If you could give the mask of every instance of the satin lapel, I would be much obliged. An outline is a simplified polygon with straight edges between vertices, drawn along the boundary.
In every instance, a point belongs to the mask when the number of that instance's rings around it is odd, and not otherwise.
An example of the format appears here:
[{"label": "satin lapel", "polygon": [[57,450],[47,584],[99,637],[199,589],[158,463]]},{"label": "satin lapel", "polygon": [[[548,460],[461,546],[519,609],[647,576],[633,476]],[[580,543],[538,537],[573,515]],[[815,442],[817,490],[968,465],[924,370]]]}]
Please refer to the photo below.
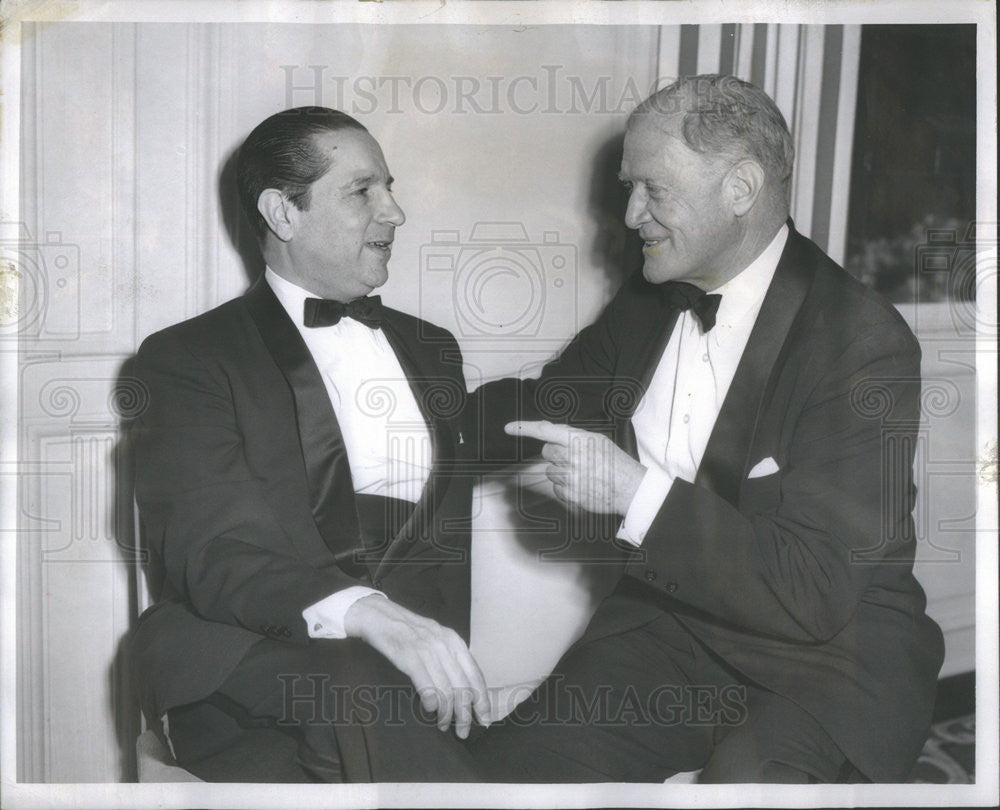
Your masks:
[{"label": "satin lapel", "polygon": [[678,311],[662,306],[657,310],[658,316],[650,329],[636,343],[635,349],[627,345],[624,355],[624,363],[616,375],[617,379],[623,381],[635,381],[637,391],[642,392],[635,400],[635,406],[619,423],[618,445],[638,461],[638,448],[631,417],[648,388],[653,375],[678,319]]},{"label": "satin lapel", "polygon": [[696,477],[696,484],[712,490],[732,503],[736,503],[740,485],[746,474],[750,450],[760,413],[773,387],[776,368],[790,329],[813,279],[813,270],[804,252],[805,241],[791,227],[786,245],[711,435]]},{"label": "satin lapel", "polygon": [[325,542],[331,549],[354,548],[360,536],[349,463],[341,431],[320,374],[301,336],[265,280],[261,278],[246,294],[247,305],[265,345],[288,382],[294,396],[298,430],[310,493],[310,502],[314,520]]},{"label": "satin lapel", "polygon": [[[440,415],[433,412],[432,403],[440,396],[447,397],[454,393],[446,390],[436,390],[446,381],[440,371],[440,363],[428,364],[426,352],[414,351],[414,346],[419,344],[419,339],[402,334],[396,317],[392,310],[384,310],[382,328],[387,340],[394,351],[407,378],[408,383],[431,434],[433,458],[431,472],[410,518],[390,544],[379,567],[379,575],[385,566],[398,556],[394,552],[396,546],[411,535],[415,527],[431,525],[430,518],[446,494],[450,481],[450,476],[446,474],[446,460],[453,459],[455,454],[455,444],[445,420]],[[430,351],[434,351],[436,347],[432,344]]]}]

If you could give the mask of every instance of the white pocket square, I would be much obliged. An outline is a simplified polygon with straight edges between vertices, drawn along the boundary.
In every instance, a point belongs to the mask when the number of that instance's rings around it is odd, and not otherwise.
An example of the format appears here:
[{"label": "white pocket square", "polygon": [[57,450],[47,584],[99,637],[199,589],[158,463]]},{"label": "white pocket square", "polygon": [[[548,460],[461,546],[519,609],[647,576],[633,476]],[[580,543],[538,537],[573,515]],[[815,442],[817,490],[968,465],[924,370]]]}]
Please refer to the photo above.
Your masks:
[{"label": "white pocket square", "polygon": [[755,465],[750,471],[747,477],[749,479],[759,478],[779,472],[779,468],[773,457],[767,457]]}]

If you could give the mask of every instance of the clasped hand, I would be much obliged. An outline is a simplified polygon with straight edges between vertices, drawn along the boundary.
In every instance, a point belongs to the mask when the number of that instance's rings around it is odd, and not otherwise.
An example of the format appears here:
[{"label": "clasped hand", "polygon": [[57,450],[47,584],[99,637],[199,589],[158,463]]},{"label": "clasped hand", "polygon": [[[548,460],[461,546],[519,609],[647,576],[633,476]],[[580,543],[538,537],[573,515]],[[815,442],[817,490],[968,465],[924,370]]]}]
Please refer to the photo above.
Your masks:
[{"label": "clasped hand", "polygon": [[557,497],[566,504],[600,514],[626,514],[645,473],[646,468],[618,447],[607,437],[597,433],[544,421],[517,421],[506,424],[505,431],[509,435],[524,436],[545,442],[541,455],[549,462],[546,471]]},{"label": "clasped hand", "polygon": [[424,711],[437,716],[439,730],[446,731],[454,720],[456,733],[462,740],[468,736],[474,713],[480,724],[487,725],[491,722],[491,706],[484,676],[465,643],[457,633],[433,620],[419,615],[380,595],[371,595],[358,600],[349,609],[343,621],[347,636],[361,638],[384,656],[413,682]]},{"label": "clasped hand", "polygon": [[[433,620],[414,613],[384,597],[372,595],[355,601],[345,616],[344,625],[348,636],[362,639],[383,655],[412,681],[425,711],[437,714],[438,726],[443,732],[454,722],[456,733],[462,740],[467,737],[474,717],[485,726],[492,721],[489,696],[483,675],[465,643],[457,633]],[[538,421],[510,423],[504,427],[508,434],[525,436],[545,442],[542,455],[549,463],[546,470],[557,497],[566,504],[600,514],[625,514],[645,473],[645,467],[633,459],[605,436],[569,426]]]}]

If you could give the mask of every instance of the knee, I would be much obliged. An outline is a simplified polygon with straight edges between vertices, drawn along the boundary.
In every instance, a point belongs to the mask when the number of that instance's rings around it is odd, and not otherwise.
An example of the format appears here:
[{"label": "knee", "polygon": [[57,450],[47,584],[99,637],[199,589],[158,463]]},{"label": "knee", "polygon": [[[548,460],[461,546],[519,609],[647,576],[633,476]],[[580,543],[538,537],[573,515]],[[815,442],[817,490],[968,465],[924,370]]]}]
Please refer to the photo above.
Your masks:
[{"label": "knee", "polygon": [[748,752],[727,751],[713,754],[698,778],[698,782],[704,784],[747,784],[758,783],[781,784],[805,784],[819,782],[814,776],[794,765],[771,758],[759,758]]},{"label": "knee", "polygon": [[802,744],[792,736],[779,737],[757,735],[750,733],[735,733],[723,739],[713,750],[699,778],[700,783],[756,783],[789,784],[829,783],[835,781],[844,760],[837,750],[815,750]]}]

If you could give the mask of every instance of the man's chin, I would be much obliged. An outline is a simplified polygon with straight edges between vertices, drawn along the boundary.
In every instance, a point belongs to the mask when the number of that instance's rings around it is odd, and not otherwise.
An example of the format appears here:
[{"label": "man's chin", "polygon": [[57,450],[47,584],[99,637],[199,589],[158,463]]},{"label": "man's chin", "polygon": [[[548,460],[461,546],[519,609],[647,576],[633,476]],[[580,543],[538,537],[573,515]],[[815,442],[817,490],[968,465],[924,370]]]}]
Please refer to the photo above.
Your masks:
[{"label": "man's chin", "polygon": [[663,266],[662,263],[651,261],[650,257],[646,257],[643,267],[643,274],[645,279],[652,284],[660,284],[672,280],[669,269]]},{"label": "man's chin", "polygon": [[365,294],[369,294],[374,290],[384,285],[388,280],[389,275],[387,268],[383,267],[373,270],[361,281],[368,288]]}]

